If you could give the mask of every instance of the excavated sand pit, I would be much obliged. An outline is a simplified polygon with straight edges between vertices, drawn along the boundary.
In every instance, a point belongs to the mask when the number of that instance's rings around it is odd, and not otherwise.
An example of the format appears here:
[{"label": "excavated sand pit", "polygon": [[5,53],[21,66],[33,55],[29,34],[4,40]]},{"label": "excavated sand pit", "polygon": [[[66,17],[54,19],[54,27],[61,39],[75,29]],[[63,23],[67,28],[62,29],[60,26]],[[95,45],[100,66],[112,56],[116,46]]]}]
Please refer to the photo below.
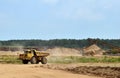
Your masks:
[{"label": "excavated sand pit", "polygon": [[95,67],[91,66],[90,67],[84,66],[78,66],[80,67],[72,68],[67,68],[64,70],[69,71],[70,71],[74,73],[82,74],[87,75],[93,75],[102,77],[107,78],[120,78],[120,67],[107,67],[93,66]]},{"label": "excavated sand pit", "polygon": [[46,68],[43,68],[39,66],[41,65],[31,64],[26,65],[12,64],[0,64],[0,68],[1,66],[0,71],[0,78],[99,78],[97,77],[84,75],[76,74],[70,72],[59,70],[54,70]]},{"label": "excavated sand pit", "polygon": [[74,66],[70,65],[72,66],[68,65],[70,66],[65,65],[61,66],[63,65],[47,65],[45,66],[39,66],[41,67],[51,69],[56,69],[54,70],[58,69],[56,70],[62,70],[70,72],[77,74],[81,74],[86,75],[99,77],[108,78],[120,78],[120,67],[116,67],[104,66]]}]

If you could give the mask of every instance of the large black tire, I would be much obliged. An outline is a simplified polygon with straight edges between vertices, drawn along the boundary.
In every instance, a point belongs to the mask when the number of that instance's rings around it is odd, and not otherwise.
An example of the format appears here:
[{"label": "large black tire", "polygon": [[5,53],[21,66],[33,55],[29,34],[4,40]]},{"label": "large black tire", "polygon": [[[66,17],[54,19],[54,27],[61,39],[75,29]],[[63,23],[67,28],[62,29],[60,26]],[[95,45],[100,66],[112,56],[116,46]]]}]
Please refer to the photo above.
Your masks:
[{"label": "large black tire", "polygon": [[33,56],[30,61],[32,65],[33,64],[38,64],[39,63],[36,57],[34,56]]},{"label": "large black tire", "polygon": [[44,64],[48,63],[47,62],[47,58],[43,57],[41,59],[41,63]]},{"label": "large black tire", "polygon": [[24,64],[28,64],[28,60],[22,60],[23,65]]}]

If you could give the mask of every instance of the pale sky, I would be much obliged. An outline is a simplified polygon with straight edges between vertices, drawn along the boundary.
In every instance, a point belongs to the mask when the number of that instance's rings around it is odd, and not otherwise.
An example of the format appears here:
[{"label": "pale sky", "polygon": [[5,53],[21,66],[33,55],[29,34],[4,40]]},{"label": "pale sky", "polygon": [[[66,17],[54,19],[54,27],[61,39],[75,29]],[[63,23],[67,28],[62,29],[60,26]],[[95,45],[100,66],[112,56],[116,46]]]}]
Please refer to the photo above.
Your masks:
[{"label": "pale sky", "polygon": [[116,39],[120,39],[120,0],[0,0],[0,40],[22,39],[44,39],[46,40],[51,39],[82,39],[91,38]]}]

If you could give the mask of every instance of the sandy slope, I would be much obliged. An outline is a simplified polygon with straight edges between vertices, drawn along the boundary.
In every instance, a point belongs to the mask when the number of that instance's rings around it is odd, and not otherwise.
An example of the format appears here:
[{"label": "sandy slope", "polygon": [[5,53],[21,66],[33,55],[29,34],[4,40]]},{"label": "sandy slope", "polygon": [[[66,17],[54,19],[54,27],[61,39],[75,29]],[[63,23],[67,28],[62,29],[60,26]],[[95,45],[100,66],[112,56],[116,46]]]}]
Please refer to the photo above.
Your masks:
[{"label": "sandy slope", "polygon": [[99,77],[85,76],[87,75],[72,74],[72,73],[59,70],[54,70],[38,67],[40,68],[35,68],[34,65],[19,65],[5,64],[0,64],[0,78],[97,78]]}]

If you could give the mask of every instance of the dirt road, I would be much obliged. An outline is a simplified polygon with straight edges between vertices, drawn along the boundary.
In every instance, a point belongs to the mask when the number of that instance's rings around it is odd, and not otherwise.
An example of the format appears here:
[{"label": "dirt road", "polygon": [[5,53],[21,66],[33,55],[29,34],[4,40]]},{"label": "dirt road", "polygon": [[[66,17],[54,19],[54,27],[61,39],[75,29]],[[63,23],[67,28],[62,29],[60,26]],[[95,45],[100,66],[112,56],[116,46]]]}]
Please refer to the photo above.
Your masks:
[{"label": "dirt road", "polygon": [[94,77],[85,75],[75,74],[68,72],[60,70],[54,70],[40,67],[38,68],[34,67],[34,65],[20,65],[6,64],[0,64],[0,78],[97,78],[99,77]]}]

